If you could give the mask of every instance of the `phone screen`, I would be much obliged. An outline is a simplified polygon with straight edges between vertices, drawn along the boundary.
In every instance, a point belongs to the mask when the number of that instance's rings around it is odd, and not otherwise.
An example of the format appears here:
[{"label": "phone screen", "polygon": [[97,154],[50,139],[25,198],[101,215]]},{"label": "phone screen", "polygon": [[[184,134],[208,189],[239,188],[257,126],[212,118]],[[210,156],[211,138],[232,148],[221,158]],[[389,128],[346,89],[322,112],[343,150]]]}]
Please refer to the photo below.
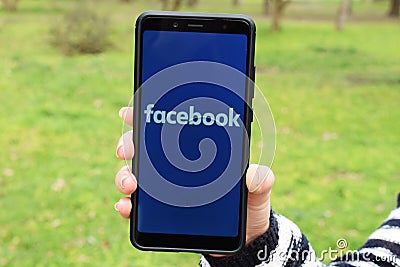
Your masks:
[{"label": "phone screen", "polygon": [[[248,54],[249,44],[247,35],[238,33],[202,32],[146,29],[143,31],[141,41],[141,64],[139,76],[142,84],[139,104],[140,114],[136,111],[135,116],[140,115],[139,134],[139,145],[135,157],[139,156],[137,177],[139,185],[137,192],[137,232],[142,233],[195,236],[238,237],[241,225],[242,181],[244,156],[243,144],[246,133],[244,122],[246,110],[246,75],[248,71]],[[243,77],[237,79],[234,88],[227,88],[220,84],[214,83],[213,79],[225,74],[207,63],[215,63],[220,66],[226,66],[242,73]],[[203,71],[210,73],[210,83],[205,80],[196,80],[196,75]],[[182,79],[182,71],[195,78],[174,84],[176,80]],[[159,79],[158,82],[146,84],[153,79]],[[189,62],[193,68],[184,66]]]}]

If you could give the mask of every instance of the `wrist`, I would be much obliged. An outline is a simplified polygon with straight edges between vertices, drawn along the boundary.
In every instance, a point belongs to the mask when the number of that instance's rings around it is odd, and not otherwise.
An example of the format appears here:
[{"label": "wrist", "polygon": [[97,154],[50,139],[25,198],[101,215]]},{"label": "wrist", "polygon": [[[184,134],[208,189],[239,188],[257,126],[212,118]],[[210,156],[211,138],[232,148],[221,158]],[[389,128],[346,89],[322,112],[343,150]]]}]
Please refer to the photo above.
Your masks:
[{"label": "wrist", "polygon": [[268,231],[270,224],[270,220],[269,220],[262,226],[260,226],[255,230],[254,231],[250,230],[246,234],[246,246],[250,244],[252,242],[259,237],[263,235]]},{"label": "wrist", "polygon": [[[206,259],[211,267],[217,266],[219,267],[223,267],[227,266],[232,267],[242,267],[255,266],[261,264],[263,260],[269,256],[269,252],[264,252],[266,247],[273,249],[277,246],[279,238],[278,235],[278,225],[277,221],[273,212],[271,211],[268,224],[264,226],[265,232],[260,234],[261,230],[260,231],[256,231],[252,234],[246,235],[246,246],[242,250],[237,253],[233,255],[204,255],[205,261]],[[263,256],[260,259],[260,255]]]},{"label": "wrist", "polygon": [[[266,220],[268,221],[262,226],[257,227],[257,229],[253,230],[249,229],[246,234],[246,239],[245,246],[247,246],[255,240],[263,235],[268,231],[270,224],[270,220]],[[208,254],[212,257],[220,258],[223,257],[228,257],[231,255],[217,254]]]}]

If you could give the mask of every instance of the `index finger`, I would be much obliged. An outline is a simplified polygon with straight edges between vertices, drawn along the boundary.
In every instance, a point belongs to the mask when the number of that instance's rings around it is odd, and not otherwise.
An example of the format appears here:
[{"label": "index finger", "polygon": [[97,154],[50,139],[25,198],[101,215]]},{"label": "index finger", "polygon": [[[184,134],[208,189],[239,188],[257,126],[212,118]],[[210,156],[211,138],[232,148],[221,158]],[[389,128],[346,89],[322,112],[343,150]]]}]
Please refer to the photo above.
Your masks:
[{"label": "index finger", "polygon": [[130,126],[133,126],[133,107],[122,107],[119,112],[119,116],[122,118],[124,122]]}]

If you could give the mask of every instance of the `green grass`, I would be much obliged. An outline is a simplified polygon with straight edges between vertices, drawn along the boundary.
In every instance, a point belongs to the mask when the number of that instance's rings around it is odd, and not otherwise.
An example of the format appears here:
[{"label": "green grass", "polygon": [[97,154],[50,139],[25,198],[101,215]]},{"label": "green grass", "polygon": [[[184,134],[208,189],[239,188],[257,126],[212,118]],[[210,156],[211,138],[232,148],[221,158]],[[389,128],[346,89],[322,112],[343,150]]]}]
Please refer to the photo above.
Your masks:
[{"label": "green grass", "polygon": [[[114,47],[104,54],[66,57],[49,45],[49,29],[62,14],[72,7],[69,1],[20,1],[20,11],[14,14],[0,13],[0,97],[0,145],[3,149],[0,158],[0,266],[197,266],[198,254],[138,252],[128,242],[128,222],[120,219],[112,206],[121,196],[114,187],[114,174],[122,165],[113,154],[121,131],[122,124],[117,115],[119,108],[128,104],[131,95],[132,67],[132,24],[139,11],[158,8],[158,1],[137,1],[127,5],[114,1],[99,1],[96,9],[110,17]],[[334,246],[338,238],[347,238],[351,249],[356,249],[380,223],[394,206],[395,194],[399,191],[400,133],[400,55],[398,51],[400,32],[397,21],[382,19],[386,9],[382,4],[359,3],[354,7],[360,17],[364,14],[376,14],[367,21],[350,20],[343,32],[336,32],[328,14],[334,14],[331,2],[317,6],[326,17],[314,16],[312,20],[296,20],[300,16],[307,16],[307,10],[299,2],[288,7],[288,16],[280,33],[269,33],[269,21],[260,15],[259,3],[254,0],[237,7],[230,7],[227,1],[200,0],[200,5],[194,10],[245,13],[255,16],[257,23],[257,83],[267,97],[274,115],[277,128],[277,149],[273,169],[277,177],[272,202],[274,209],[298,223],[317,251]],[[253,142],[260,138],[255,132]]]}]

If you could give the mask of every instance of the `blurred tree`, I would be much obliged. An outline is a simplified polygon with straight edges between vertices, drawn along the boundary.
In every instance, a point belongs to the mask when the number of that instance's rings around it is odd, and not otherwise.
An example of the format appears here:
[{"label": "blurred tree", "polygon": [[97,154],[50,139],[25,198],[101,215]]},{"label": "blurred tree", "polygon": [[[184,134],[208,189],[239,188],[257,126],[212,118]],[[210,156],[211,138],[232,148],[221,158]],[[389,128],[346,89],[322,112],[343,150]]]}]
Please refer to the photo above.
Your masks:
[{"label": "blurred tree", "polygon": [[198,0],[189,0],[188,2],[188,6],[191,7],[195,6],[198,2]]},{"label": "blurred tree", "polygon": [[263,7],[264,13],[265,15],[269,15],[270,13],[270,0],[264,0]]},{"label": "blurred tree", "polygon": [[272,0],[273,8],[272,19],[272,23],[271,30],[274,31],[278,31],[280,28],[280,24],[283,13],[285,6],[291,1],[287,0]]},{"label": "blurred tree", "polygon": [[[170,6],[170,1],[168,0],[161,0],[162,6],[162,10],[172,10],[176,11],[180,9],[181,5],[182,7],[183,0],[171,0],[172,4]],[[191,7],[195,6],[198,2],[198,0],[188,0],[187,3],[188,6]],[[124,1],[128,1],[130,0],[126,0]],[[169,9],[170,8],[172,9]]]},{"label": "blurred tree", "polygon": [[[181,6],[183,1],[181,0],[173,0],[172,3],[171,10],[175,11],[179,10]],[[162,4],[162,10],[169,10],[169,0],[161,0]]]},{"label": "blurred tree", "polygon": [[167,10],[168,6],[168,0],[161,0],[162,6],[161,10],[162,9],[163,10]]},{"label": "blurred tree", "polygon": [[336,28],[339,32],[340,31],[343,29],[344,25],[345,22],[350,15],[351,13],[351,0],[342,0],[340,6],[338,10],[338,13],[336,21]]},{"label": "blurred tree", "polygon": [[17,8],[18,0],[2,0],[3,9],[6,11],[13,12],[17,11]]},{"label": "blurred tree", "polygon": [[234,6],[239,6],[240,5],[242,1],[240,0],[233,0],[232,3]]},{"label": "blurred tree", "polygon": [[391,17],[399,17],[400,15],[400,0],[390,0],[390,7],[388,15]]},{"label": "blurred tree", "polygon": [[175,0],[173,3],[172,9],[173,11],[177,11],[180,7],[182,3],[182,0]]}]

